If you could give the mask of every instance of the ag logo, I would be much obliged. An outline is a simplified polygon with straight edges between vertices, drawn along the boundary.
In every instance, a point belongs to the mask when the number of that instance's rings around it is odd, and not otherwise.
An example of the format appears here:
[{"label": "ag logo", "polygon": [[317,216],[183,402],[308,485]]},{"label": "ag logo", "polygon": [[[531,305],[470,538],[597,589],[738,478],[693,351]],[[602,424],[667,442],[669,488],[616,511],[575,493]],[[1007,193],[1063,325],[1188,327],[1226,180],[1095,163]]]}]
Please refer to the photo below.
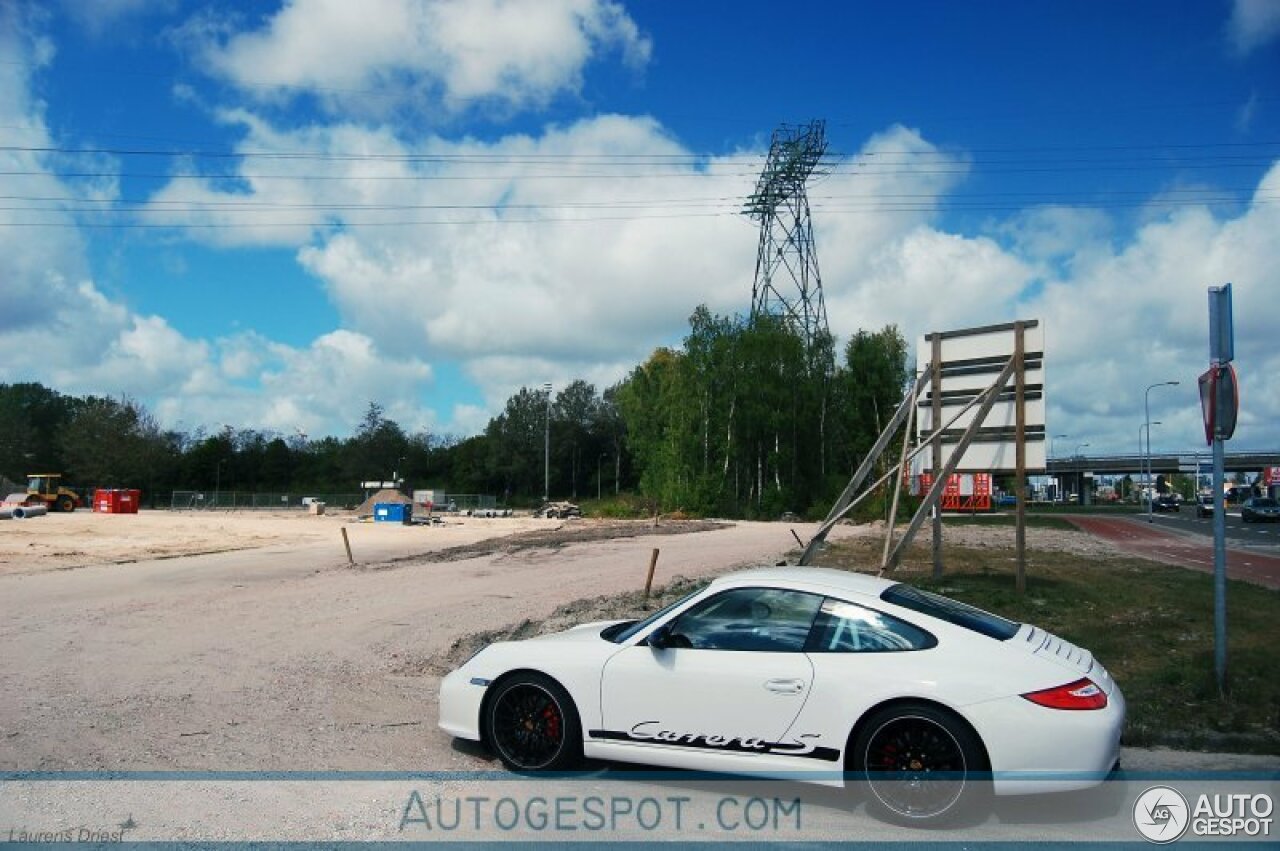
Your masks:
[{"label": "ag logo", "polygon": [[1170,843],[1180,838],[1186,832],[1190,819],[1189,807],[1186,800],[1177,790],[1163,786],[1156,786],[1148,789],[1137,798],[1134,805],[1133,819],[1138,831],[1149,841],[1160,844]]}]

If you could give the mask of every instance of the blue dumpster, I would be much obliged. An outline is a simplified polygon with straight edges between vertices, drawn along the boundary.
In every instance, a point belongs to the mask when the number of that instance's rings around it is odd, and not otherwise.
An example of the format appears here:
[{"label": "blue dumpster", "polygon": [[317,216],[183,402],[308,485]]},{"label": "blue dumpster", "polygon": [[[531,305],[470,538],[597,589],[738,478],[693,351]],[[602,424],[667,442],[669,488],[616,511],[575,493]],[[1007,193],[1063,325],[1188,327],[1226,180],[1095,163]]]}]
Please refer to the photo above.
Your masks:
[{"label": "blue dumpster", "polygon": [[374,522],[390,522],[408,524],[412,522],[412,503],[375,503],[374,508]]}]

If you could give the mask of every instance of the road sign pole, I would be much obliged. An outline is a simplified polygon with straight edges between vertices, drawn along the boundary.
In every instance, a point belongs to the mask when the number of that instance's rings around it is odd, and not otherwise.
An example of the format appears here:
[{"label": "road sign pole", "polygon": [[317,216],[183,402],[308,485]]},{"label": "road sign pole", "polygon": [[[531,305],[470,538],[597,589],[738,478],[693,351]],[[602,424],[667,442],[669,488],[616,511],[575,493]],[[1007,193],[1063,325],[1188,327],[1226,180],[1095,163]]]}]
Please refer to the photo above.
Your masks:
[{"label": "road sign pole", "polygon": [[[1233,311],[1231,285],[1227,283],[1223,287],[1209,287],[1210,361],[1209,403],[1205,408],[1207,437],[1211,437],[1213,453],[1214,519],[1214,651],[1215,675],[1219,693],[1225,696],[1227,671],[1225,503],[1225,441],[1234,431],[1238,402],[1235,377],[1230,364],[1234,357]],[[1226,399],[1218,389],[1224,379],[1230,383],[1230,398]]]},{"label": "road sign pole", "polygon": [[1226,575],[1224,467],[1225,463],[1225,441],[1216,435],[1213,441],[1214,536],[1214,655],[1216,680],[1220,695],[1225,695],[1227,658],[1226,646]]}]

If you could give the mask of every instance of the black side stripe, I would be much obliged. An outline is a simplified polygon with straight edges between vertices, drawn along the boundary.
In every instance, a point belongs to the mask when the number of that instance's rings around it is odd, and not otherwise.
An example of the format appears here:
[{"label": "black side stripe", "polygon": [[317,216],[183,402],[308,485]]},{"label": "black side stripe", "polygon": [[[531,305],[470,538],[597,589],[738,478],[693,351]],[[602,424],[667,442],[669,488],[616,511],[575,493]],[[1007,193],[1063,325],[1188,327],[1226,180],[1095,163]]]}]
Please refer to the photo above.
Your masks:
[{"label": "black side stripe", "polygon": [[744,746],[738,739],[731,739],[722,744],[708,744],[705,736],[685,737],[675,740],[662,740],[646,737],[637,737],[623,731],[601,730],[591,730],[587,732],[592,739],[597,739],[664,746],[692,748],[705,751],[766,754],[819,760],[827,762],[838,762],[841,755],[838,749],[826,747],[815,747],[801,751],[806,746],[800,743],[791,744],[761,741],[759,747]]}]

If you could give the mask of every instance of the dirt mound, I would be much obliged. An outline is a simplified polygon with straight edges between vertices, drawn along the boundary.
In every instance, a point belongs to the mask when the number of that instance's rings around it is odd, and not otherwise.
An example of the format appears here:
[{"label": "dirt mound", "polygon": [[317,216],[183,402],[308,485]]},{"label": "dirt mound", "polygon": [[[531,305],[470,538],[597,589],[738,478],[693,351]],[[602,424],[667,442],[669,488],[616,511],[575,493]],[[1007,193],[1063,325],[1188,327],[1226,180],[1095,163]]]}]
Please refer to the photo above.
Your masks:
[{"label": "dirt mound", "polygon": [[355,509],[355,513],[359,516],[371,516],[374,512],[374,505],[381,503],[391,503],[408,504],[412,502],[411,498],[405,496],[397,490],[391,489],[384,489],[376,492]]}]

